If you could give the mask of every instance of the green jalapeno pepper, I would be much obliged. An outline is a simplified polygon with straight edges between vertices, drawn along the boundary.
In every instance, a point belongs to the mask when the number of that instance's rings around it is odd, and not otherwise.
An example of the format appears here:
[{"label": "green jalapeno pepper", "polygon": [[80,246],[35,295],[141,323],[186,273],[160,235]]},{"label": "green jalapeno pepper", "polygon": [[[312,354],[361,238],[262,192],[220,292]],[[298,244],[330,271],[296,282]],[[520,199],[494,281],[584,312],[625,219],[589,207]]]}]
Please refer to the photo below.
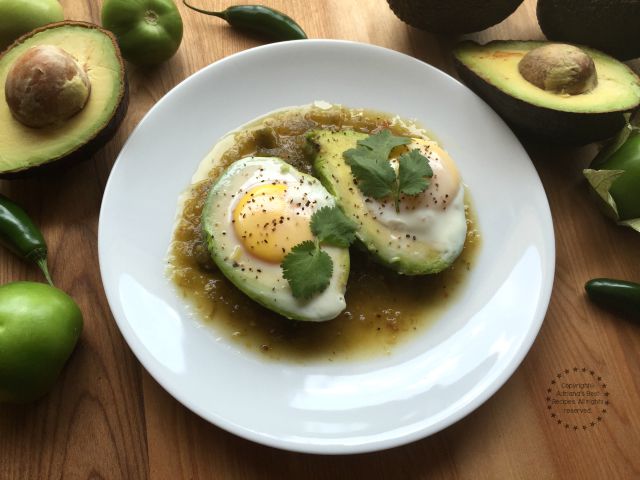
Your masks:
[{"label": "green jalapeno pepper", "polygon": [[22,208],[4,196],[0,194],[0,243],[17,255],[36,264],[42,271],[48,282],[53,285],[47,266],[47,247],[41,232]]},{"label": "green jalapeno pepper", "polygon": [[307,35],[299,25],[291,18],[283,13],[271,8],[260,5],[241,5],[231,6],[222,11],[208,11],[193,6],[182,0],[185,6],[197,12],[221,18],[225,20],[233,27],[252,31],[269,37],[277,41],[288,40],[306,39]]},{"label": "green jalapeno pepper", "polygon": [[585,289],[590,299],[599,304],[624,313],[639,320],[640,318],[640,284],[621,280],[602,278],[597,278],[589,281],[585,284]]}]

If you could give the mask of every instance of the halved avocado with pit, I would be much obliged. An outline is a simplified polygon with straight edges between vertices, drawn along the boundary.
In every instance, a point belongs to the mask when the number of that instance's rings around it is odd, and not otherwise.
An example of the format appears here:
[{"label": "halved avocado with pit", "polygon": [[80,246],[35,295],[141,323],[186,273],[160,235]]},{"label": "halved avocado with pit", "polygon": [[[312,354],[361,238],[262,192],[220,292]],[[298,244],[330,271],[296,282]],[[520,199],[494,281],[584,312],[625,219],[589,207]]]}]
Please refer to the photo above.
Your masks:
[{"label": "halved avocado with pit", "polygon": [[601,52],[587,47],[532,41],[494,41],[482,46],[469,40],[459,44],[454,50],[454,57],[457,70],[463,81],[481,97],[517,131],[528,134],[536,138],[564,144],[584,144],[611,137],[625,125],[624,114],[637,108],[640,103],[640,79],[628,66]]},{"label": "halved avocado with pit", "polygon": [[[5,178],[21,177],[62,167],[90,157],[113,136],[126,113],[128,102],[128,89],[123,61],[115,37],[109,32],[96,25],[84,22],[66,21],[51,24],[35,30],[16,40],[0,57],[0,126],[0,177]],[[22,63],[26,63],[34,51],[44,47],[49,51],[67,53],[84,72],[89,85],[87,98],[72,115],[44,125],[37,121],[28,125],[16,110],[13,92],[17,83],[24,87],[15,97],[30,91],[32,86],[20,81],[33,81],[29,72],[37,70],[37,66],[28,71],[17,67]],[[50,104],[34,95],[36,107],[46,114]],[[14,81],[21,73],[24,78]],[[14,100],[10,107],[8,100]]]}]

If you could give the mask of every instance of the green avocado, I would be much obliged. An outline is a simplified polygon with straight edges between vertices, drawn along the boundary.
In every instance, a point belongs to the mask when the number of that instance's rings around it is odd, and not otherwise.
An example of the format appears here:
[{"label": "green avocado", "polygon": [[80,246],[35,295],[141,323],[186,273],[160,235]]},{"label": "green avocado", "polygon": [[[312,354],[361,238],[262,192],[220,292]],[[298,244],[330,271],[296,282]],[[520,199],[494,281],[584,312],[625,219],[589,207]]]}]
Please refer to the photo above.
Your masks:
[{"label": "green avocado", "polygon": [[[255,242],[266,244],[265,248],[274,247],[277,253],[282,249],[282,257],[287,253],[280,238],[295,236],[302,241],[301,232],[306,229],[310,237],[311,232],[307,222],[297,220],[323,207],[335,205],[335,200],[316,178],[301,172],[279,158],[273,157],[246,157],[231,164],[214,183],[209,192],[202,215],[203,234],[213,261],[224,275],[240,290],[257,303],[289,319],[304,321],[324,321],[334,319],[346,306],[345,293],[350,267],[349,248],[326,246],[320,247],[332,260],[332,275],[328,288],[308,299],[295,298],[281,268],[283,258],[271,258],[258,251],[259,247]],[[269,198],[269,203],[260,204],[260,192],[262,188]],[[248,213],[239,214],[237,210],[243,203],[248,206]],[[300,208],[300,202],[307,204],[302,217],[298,217]],[[281,200],[291,208],[277,209]],[[284,190],[285,197],[278,194]]]},{"label": "green avocado", "polygon": [[[58,168],[89,157],[114,135],[127,110],[128,93],[124,65],[115,38],[110,32],[90,23],[66,21],[50,24],[35,30],[18,39],[0,57],[0,86],[3,92],[0,96],[0,177],[8,178],[23,176]],[[73,79],[65,78],[64,71],[74,71]],[[61,58],[68,70],[59,68]],[[41,75],[31,75],[35,71],[41,71]]]},{"label": "green avocado", "polygon": [[[453,245],[436,248],[431,244],[421,240],[409,239],[402,226],[395,228],[384,224],[374,218],[367,205],[369,199],[362,194],[358,188],[351,171],[351,167],[345,161],[342,155],[345,151],[356,147],[358,141],[367,138],[367,134],[349,130],[334,132],[322,130],[309,133],[308,139],[315,153],[314,164],[314,172],[330,193],[335,196],[338,204],[347,216],[358,225],[356,236],[362,246],[368,250],[377,261],[401,274],[410,275],[420,275],[437,273],[449,267],[461,252],[464,245],[464,235]],[[466,222],[463,209],[459,232],[466,233]]]},{"label": "green avocado", "polygon": [[602,50],[622,60],[628,60],[640,56],[640,0],[538,0],[537,7],[537,16],[540,27],[549,40],[583,44]]},{"label": "green avocado", "polygon": [[516,10],[524,0],[388,0],[389,5],[397,17],[409,25],[434,33],[468,33],[483,30],[500,22]]},{"label": "green avocado", "polygon": [[587,47],[531,41],[493,41],[483,46],[468,40],[457,45],[453,52],[456,68],[462,80],[519,132],[556,143],[580,145],[608,138],[616,134],[625,124],[625,113],[635,109],[640,103],[640,79],[628,66],[601,52]]}]

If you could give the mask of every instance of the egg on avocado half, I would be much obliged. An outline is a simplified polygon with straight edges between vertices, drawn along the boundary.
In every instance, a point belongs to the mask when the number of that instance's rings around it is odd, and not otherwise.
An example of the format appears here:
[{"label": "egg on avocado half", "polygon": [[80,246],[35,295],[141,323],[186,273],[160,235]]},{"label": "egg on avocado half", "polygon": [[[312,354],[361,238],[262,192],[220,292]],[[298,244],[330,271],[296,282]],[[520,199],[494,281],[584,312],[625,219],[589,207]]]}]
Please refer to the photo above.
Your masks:
[{"label": "egg on avocado half", "polygon": [[271,157],[247,157],[231,164],[211,187],[202,215],[202,223],[209,250],[216,265],[234,285],[258,303],[288,318],[307,321],[322,321],[335,318],[346,306],[344,297],[349,271],[349,252],[347,248],[323,245],[322,249],[331,259],[332,269],[328,287],[308,300],[296,298],[283,274],[282,262],[296,245],[313,239],[310,224],[312,215],[321,208],[334,206],[335,201],[316,178],[300,172],[279,158]]},{"label": "egg on avocado half", "polygon": [[[456,166],[450,156],[433,141],[420,138],[412,138],[406,145],[395,147],[403,151],[416,150],[427,160],[432,171],[432,176],[428,186],[424,191],[414,195],[400,195],[397,206],[388,196],[377,200],[362,193],[345,158],[345,153],[367,138],[366,134],[353,131],[343,131],[335,132],[322,130],[310,133],[308,138],[316,150],[314,167],[323,184],[333,194],[344,211],[358,226],[356,235],[363,245],[381,262],[401,274],[417,275],[438,273],[451,265],[460,254],[464,246],[467,228],[464,199],[464,188]],[[390,163],[397,173],[398,161],[392,151]]]}]

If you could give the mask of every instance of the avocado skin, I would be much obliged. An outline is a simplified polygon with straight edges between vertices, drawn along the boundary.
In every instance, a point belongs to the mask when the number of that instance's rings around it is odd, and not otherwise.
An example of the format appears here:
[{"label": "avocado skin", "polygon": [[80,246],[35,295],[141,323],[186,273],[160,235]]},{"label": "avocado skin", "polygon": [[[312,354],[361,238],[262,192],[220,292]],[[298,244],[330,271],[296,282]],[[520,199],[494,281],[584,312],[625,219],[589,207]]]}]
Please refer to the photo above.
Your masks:
[{"label": "avocado skin", "polygon": [[[91,138],[73,151],[61,157],[36,166],[4,172],[0,172],[0,179],[20,179],[60,173],[77,163],[90,158],[98,151],[114,136],[127,113],[129,101],[129,86],[125,68],[121,56],[119,56],[123,83],[120,99],[118,101],[118,106],[107,124]],[[120,50],[115,37],[111,32],[91,23],[78,21],[67,21],[51,23],[27,33],[17,39],[0,54],[0,58],[14,46],[23,42],[30,37],[42,31],[66,25],[72,25],[98,29],[109,36],[119,55]]]},{"label": "avocado skin", "polygon": [[412,26],[423,30],[435,33],[469,33],[483,30],[504,20],[516,10],[524,0],[388,0],[389,5],[394,13],[399,19]]},{"label": "avocado skin", "polygon": [[533,141],[545,141],[560,145],[578,146],[607,139],[616,134],[626,123],[624,111],[618,111],[598,113],[587,113],[565,112],[549,108],[540,107],[513,97],[504,92],[476,74],[454,55],[454,64],[461,80],[496,111],[518,134],[530,137]]},{"label": "avocado skin", "polygon": [[606,52],[621,60],[629,60],[640,56],[640,0],[539,0],[537,6],[537,16],[540,27],[545,35],[549,40],[583,44]]}]

